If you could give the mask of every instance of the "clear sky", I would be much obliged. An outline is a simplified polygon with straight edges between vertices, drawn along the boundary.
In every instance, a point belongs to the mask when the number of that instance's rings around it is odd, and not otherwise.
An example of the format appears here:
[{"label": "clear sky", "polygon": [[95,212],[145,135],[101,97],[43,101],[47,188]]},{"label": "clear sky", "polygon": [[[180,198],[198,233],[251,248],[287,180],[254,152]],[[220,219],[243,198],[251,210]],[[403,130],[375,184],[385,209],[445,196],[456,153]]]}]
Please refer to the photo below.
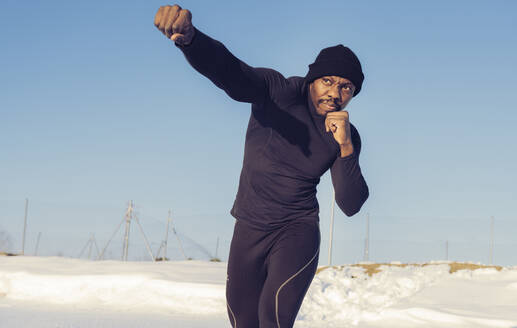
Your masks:
[{"label": "clear sky", "polygon": [[[191,257],[203,258],[202,249],[215,254],[216,240],[220,237],[219,257],[226,261],[234,220],[229,214],[237,188],[250,105],[233,101],[188,65],[180,51],[153,26],[155,12],[164,1],[26,1],[2,0],[0,8],[0,228],[10,236],[12,251],[21,249],[25,197],[30,200],[26,253],[34,253],[37,234],[42,233],[38,254],[77,256],[92,232],[102,248],[122,220],[128,201],[134,199],[141,222],[155,252],[163,236],[168,208],[172,209],[176,227]],[[370,261],[420,261],[445,259],[447,242],[449,259],[489,262],[490,217],[495,216],[495,264],[517,265],[517,211],[517,151],[517,105],[517,1],[185,1],[179,5],[192,11],[194,26],[226,45],[236,56],[253,66],[274,68],[286,76],[304,76],[321,48],[342,43],[355,51],[362,63],[366,78],[361,93],[348,105],[351,120],[360,132],[363,142],[360,164],[372,194],[360,213],[349,219],[336,208],[333,263],[362,261],[367,212],[370,216]],[[322,248],[319,264],[326,264],[332,187],[327,173],[317,189],[321,210]],[[133,224],[130,252],[135,259],[146,255],[139,231]],[[119,257],[123,231],[119,232],[110,251],[113,257]],[[169,257],[180,258],[174,239],[170,239]]]}]

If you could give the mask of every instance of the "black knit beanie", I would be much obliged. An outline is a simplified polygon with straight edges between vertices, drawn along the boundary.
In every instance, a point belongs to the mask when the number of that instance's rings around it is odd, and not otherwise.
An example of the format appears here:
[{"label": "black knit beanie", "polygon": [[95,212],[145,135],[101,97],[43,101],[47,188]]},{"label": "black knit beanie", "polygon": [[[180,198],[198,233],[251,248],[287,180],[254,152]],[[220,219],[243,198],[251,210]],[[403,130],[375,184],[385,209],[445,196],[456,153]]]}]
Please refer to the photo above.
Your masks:
[{"label": "black knit beanie", "polygon": [[359,60],[352,50],[340,44],[336,46],[326,48],[321,50],[314,63],[309,65],[309,71],[305,77],[307,84],[323,76],[339,76],[350,80],[356,88],[354,93],[354,97],[360,92],[364,78]]}]

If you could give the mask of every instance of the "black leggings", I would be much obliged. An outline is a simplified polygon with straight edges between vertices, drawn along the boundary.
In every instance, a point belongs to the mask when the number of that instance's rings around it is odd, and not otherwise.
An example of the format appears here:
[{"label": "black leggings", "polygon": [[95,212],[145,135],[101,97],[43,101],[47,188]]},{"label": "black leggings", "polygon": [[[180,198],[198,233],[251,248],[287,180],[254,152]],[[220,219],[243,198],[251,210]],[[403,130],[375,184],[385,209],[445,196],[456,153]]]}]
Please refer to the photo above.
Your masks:
[{"label": "black leggings", "polygon": [[293,221],[274,231],[264,231],[256,229],[241,221],[237,220],[231,245],[228,266],[228,275],[226,287],[226,293],[228,314],[233,328],[285,328],[292,327],[305,295],[317,269],[320,239],[319,225],[317,221],[308,219]]}]

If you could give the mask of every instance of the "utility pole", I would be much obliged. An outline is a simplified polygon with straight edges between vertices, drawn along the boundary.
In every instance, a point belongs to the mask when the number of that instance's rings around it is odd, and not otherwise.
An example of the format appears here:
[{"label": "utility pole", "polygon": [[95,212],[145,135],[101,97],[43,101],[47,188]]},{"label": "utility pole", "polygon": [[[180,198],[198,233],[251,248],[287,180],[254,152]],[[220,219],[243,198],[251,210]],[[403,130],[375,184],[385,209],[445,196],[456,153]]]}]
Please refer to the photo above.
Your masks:
[{"label": "utility pole", "polygon": [[26,198],[25,207],[24,224],[23,236],[22,241],[22,254],[20,255],[24,255],[25,246],[26,230],[27,225],[28,207],[28,198]]},{"label": "utility pole", "polygon": [[164,256],[160,259],[164,260],[168,260],[167,255],[168,242],[169,226],[171,225],[172,217],[171,213],[171,209],[169,209],[166,227],[165,236],[164,240],[160,243],[160,246],[156,254],[155,259],[155,260],[159,258],[162,250],[163,249]]},{"label": "utility pole", "polygon": [[334,217],[335,197],[335,191],[333,188],[333,193],[331,207],[330,227],[329,245],[328,258],[328,265],[331,266],[332,264],[332,251],[333,235]]},{"label": "utility pole", "polygon": [[[129,242],[130,225],[133,217],[139,228],[145,243],[146,248],[149,253],[152,260],[155,261],[155,258],[152,253],[150,246],[138,219],[138,217],[134,214],[134,210],[133,201],[130,201],[125,216],[119,224],[117,228],[110,238],[105,246],[102,251],[97,258],[99,260],[103,259],[104,254],[106,250],[110,243],[121,227],[124,222],[126,222],[125,233],[124,237],[123,250],[122,260],[127,262]],[[97,247],[96,244],[95,242],[95,247]]]},{"label": "utility pole", "polygon": [[88,251],[88,259],[91,259],[91,255],[93,246],[92,237],[90,237],[90,239]]},{"label": "utility pole", "polygon": [[366,234],[365,241],[364,256],[363,260],[365,261],[369,261],[369,241],[370,237],[369,226],[369,217],[370,219],[369,213],[367,213],[366,224]]},{"label": "utility pole", "polygon": [[176,237],[177,240],[179,245],[180,250],[182,254],[186,261],[188,259],[185,254],[181,241],[174,227],[172,217],[172,211],[170,210],[169,209],[165,239],[161,243],[159,248],[156,254],[156,258],[159,258],[162,248],[164,248],[164,260],[168,259],[167,258],[167,253],[168,235],[169,229],[172,229],[172,231]]},{"label": "utility pole", "polygon": [[219,241],[219,237],[217,237],[216,247],[215,252],[215,258],[218,258],[218,253]]},{"label": "utility pole", "polygon": [[130,227],[131,221],[133,214],[133,202],[132,199],[129,203],[128,208],[126,212],[125,219],[126,224],[125,227],[125,231],[123,247],[123,252],[122,259],[123,261],[127,261],[128,252],[129,240]]},{"label": "utility pole", "polygon": [[493,265],[493,261],[494,243],[494,225],[495,223],[494,216],[491,216],[490,223],[490,234],[489,253],[489,265]]},{"label": "utility pole", "polygon": [[39,231],[36,244],[35,249],[34,256],[37,256],[37,254],[39,246],[40,239],[41,235],[41,231],[40,233]]},{"label": "utility pole", "polygon": [[448,252],[449,248],[449,244],[447,239],[446,241],[445,247],[446,255],[446,261],[448,261],[449,257],[448,253],[450,252]]},{"label": "utility pole", "polygon": [[169,209],[168,214],[167,224],[165,237],[164,244],[164,260],[167,260],[167,255],[168,239],[169,227],[171,220],[171,209]]}]

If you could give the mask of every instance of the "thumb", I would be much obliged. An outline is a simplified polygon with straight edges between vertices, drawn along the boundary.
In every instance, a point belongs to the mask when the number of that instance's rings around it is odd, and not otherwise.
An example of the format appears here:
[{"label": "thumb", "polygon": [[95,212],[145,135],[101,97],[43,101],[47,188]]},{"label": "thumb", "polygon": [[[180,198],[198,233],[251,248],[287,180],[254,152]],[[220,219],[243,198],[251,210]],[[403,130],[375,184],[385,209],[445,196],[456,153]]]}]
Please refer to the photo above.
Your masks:
[{"label": "thumb", "polygon": [[179,44],[183,44],[184,40],[184,35],[182,34],[176,33],[172,35],[170,39],[175,42]]}]

